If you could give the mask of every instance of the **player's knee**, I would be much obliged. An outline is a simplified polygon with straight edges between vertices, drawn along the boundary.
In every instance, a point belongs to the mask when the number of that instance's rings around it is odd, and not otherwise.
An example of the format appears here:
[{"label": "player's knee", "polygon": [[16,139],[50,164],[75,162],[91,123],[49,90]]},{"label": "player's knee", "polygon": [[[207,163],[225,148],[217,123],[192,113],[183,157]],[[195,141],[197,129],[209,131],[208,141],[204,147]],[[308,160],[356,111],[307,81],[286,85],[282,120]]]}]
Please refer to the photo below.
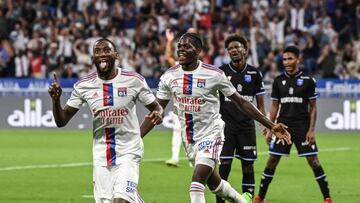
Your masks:
[{"label": "player's knee", "polygon": [[198,161],[197,159],[192,179],[192,181],[199,182],[205,185],[205,184],[212,173],[215,167],[215,163],[213,160],[209,159],[199,159]]},{"label": "player's knee", "polygon": [[115,198],[114,201],[114,203],[131,203],[126,200],[119,198]]},{"label": "player's knee", "polygon": [[220,160],[221,164],[222,165],[231,165],[232,163],[232,159],[222,159]]},{"label": "player's knee", "polygon": [[318,160],[317,156],[311,156],[307,157],[307,160],[309,164],[312,169],[318,168],[320,165],[319,158]]},{"label": "player's knee", "polygon": [[280,158],[280,156],[277,156],[271,155],[268,160],[267,164],[267,168],[274,169],[275,169],[279,162]]},{"label": "player's knee", "polygon": [[254,162],[252,161],[242,161],[242,169],[243,173],[251,173],[255,170],[253,168],[253,164]]}]

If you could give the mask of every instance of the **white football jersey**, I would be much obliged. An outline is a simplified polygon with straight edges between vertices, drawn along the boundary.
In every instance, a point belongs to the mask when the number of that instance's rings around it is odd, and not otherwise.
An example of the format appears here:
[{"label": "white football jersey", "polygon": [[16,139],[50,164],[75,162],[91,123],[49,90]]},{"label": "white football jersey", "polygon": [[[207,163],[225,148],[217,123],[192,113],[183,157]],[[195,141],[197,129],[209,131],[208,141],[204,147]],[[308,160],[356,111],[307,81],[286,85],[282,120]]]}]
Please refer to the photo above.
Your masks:
[{"label": "white football jersey", "polygon": [[143,143],[140,134],[140,129],[138,119],[136,113],[136,102],[137,100],[146,105],[155,101],[155,97],[143,77],[135,72],[126,71],[118,68],[118,74],[113,80],[103,80],[98,77],[96,72],[88,75],[80,80],[75,84],[70,98],[67,102],[67,105],[76,108],[80,108],[83,103],[87,103],[92,113],[93,125],[93,164],[100,166],[110,166],[118,164],[117,159],[125,154],[134,154],[142,157],[143,153]]},{"label": "white football jersey", "polygon": [[219,113],[220,104],[218,91],[221,91],[226,97],[230,96],[237,91],[226,77],[223,71],[211,65],[203,63],[199,60],[199,65],[194,71],[184,71],[180,65],[177,65],[167,70],[160,79],[159,87],[157,93],[158,99],[167,100],[173,99],[174,107],[174,113],[178,115],[181,125],[183,131],[182,134],[189,144],[197,141],[210,136],[214,136],[214,133],[210,133],[215,129],[221,129],[224,124]]}]

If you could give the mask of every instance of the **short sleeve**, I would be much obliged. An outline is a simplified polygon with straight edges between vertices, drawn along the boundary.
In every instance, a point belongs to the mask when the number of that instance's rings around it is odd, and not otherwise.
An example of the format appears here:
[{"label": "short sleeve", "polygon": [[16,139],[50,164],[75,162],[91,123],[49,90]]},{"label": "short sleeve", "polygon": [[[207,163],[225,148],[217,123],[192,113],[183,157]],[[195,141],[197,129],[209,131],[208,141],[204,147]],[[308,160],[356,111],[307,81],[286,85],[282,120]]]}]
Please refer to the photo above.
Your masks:
[{"label": "short sleeve", "polygon": [[218,86],[218,90],[223,93],[225,97],[228,97],[232,95],[236,92],[236,90],[230,81],[226,76],[224,72],[223,72],[219,78],[220,78],[220,79],[217,86]]},{"label": "short sleeve", "polygon": [[265,90],[263,81],[261,72],[258,72],[257,77],[257,79],[255,85],[255,93],[256,95],[260,95],[265,94]]},{"label": "short sleeve", "polygon": [[147,105],[155,101],[156,98],[155,97],[153,93],[149,87],[146,81],[144,79],[142,83],[141,82],[141,87],[138,96],[138,100],[145,105]]},{"label": "short sleeve", "polygon": [[158,84],[158,89],[156,94],[157,98],[164,100],[170,100],[171,98],[171,93],[170,89],[165,80],[165,78],[163,75],[160,79],[159,86]]},{"label": "short sleeve", "polygon": [[81,96],[81,94],[80,94],[78,89],[75,86],[73,91],[72,91],[71,95],[66,104],[66,105],[70,106],[74,108],[80,109],[80,108],[85,101]]},{"label": "short sleeve", "polygon": [[316,99],[318,96],[316,81],[314,78],[311,78],[309,84],[309,89],[307,97],[308,95],[308,99]]},{"label": "short sleeve", "polygon": [[276,81],[279,81],[275,79],[272,85],[271,100],[278,100],[280,99],[280,95],[279,91],[278,82]]}]

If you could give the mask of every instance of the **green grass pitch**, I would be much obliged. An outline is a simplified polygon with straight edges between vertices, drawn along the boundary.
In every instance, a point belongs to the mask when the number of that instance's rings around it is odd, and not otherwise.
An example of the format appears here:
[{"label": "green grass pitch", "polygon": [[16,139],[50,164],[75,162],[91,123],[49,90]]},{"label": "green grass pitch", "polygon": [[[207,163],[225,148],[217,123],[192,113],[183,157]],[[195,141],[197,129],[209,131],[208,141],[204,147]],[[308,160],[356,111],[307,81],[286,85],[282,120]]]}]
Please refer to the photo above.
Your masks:
[{"label": "green grass pitch", "polygon": [[[65,203],[94,202],[92,198],[92,186],[91,147],[92,139],[90,131],[75,131],[59,129],[49,130],[31,130],[1,129],[0,134],[0,203],[11,203],[25,202],[32,203],[58,202]],[[154,131],[145,138],[145,154],[141,167],[139,190],[144,199],[148,203],[184,203],[189,202],[188,188],[191,180],[192,170],[189,166],[182,151],[182,160],[179,168],[169,168],[163,162],[170,157],[170,151],[171,131]],[[335,202],[342,203],[355,203],[360,202],[360,135],[355,133],[349,134],[334,133],[328,135],[318,132],[317,139],[320,152],[319,158],[329,179],[331,193]],[[282,159],[276,173],[267,195],[268,203],[309,203],[322,202],[321,193],[311,171],[304,158],[298,157],[293,151],[291,157]],[[255,162],[256,182],[256,193],[259,185],[259,181],[267,159],[267,147],[262,137],[258,136],[259,159]],[[239,161],[235,160],[230,177],[230,182],[237,190],[241,190],[241,175]],[[207,202],[214,203],[215,199],[208,189],[206,192]]]}]

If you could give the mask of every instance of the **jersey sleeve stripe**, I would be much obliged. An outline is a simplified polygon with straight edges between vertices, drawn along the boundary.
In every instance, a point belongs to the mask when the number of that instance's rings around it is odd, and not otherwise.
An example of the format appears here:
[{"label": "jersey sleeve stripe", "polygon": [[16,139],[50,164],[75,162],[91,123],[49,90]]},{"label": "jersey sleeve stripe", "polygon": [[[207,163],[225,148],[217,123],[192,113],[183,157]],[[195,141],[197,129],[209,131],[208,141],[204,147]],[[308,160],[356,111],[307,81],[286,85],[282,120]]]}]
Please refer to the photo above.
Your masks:
[{"label": "jersey sleeve stripe", "polygon": [[308,98],[310,99],[314,99],[318,98],[318,95],[311,97]]},{"label": "jersey sleeve stripe", "polygon": [[262,95],[266,93],[265,91],[261,91],[263,92],[259,92],[254,95]]},{"label": "jersey sleeve stripe", "polygon": [[89,81],[96,78],[97,76],[97,74],[92,74],[87,76],[86,76],[78,81],[76,82],[74,86],[76,86],[83,82]]},{"label": "jersey sleeve stripe", "polygon": [[177,70],[181,67],[180,64],[177,64],[177,65],[170,67],[167,71],[166,69],[165,73],[172,72]]},{"label": "jersey sleeve stripe", "polygon": [[271,100],[280,100],[278,98],[270,97]]},{"label": "jersey sleeve stripe", "polygon": [[209,70],[215,71],[221,74],[224,72],[220,69],[214,66],[209,66],[211,65],[205,64],[203,62],[202,67]]},{"label": "jersey sleeve stripe", "polygon": [[132,71],[128,71],[122,70],[121,73],[121,75],[130,76],[134,76],[141,80],[142,81],[146,80],[145,79],[144,77],[137,73]]}]

